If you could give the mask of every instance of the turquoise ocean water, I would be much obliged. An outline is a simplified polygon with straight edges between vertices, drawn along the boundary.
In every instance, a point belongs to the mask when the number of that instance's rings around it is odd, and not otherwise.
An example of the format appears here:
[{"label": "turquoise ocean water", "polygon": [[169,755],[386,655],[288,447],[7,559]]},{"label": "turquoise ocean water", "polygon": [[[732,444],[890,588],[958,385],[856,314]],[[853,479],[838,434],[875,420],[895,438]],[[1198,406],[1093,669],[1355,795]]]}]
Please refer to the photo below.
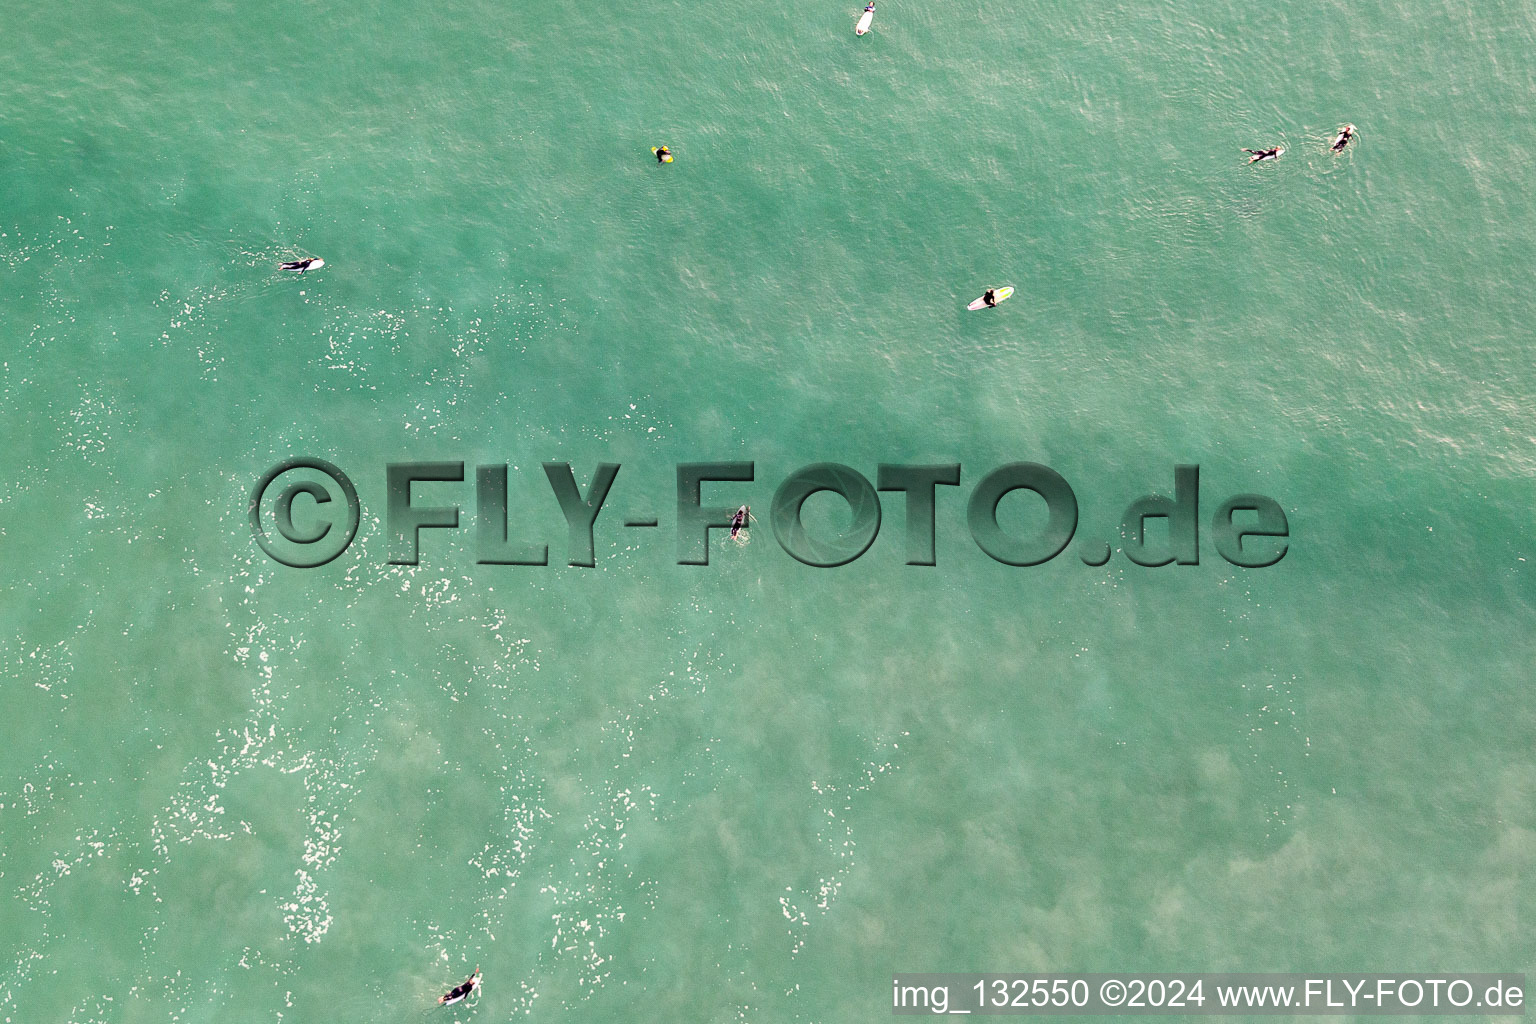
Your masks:
[{"label": "turquoise ocean water", "polygon": [[[894,970],[1536,970],[1536,847],[1533,320],[1536,4],[880,2],[872,34],[855,39],[856,2],[562,4],[115,2],[10,5],[0,25],[0,1022],[545,1020],[854,1021],[885,1019]],[[1124,505],[1200,464],[1202,522],[1231,493],[1271,495],[1290,517],[1291,551],[1269,569],[1232,568],[1203,535],[1199,566],[1083,565],[1075,547],[1043,567],[1011,568],[986,558],[964,529],[965,498],[989,469],[1018,460],[1047,463],[1076,489],[1083,538],[1109,538]],[[852,565],[813,570],[780,550],[766,516],[777,483],[816,461],[962,463],[962,487],[939,490],[937,567],[903,565],[904,504],[887,494],[880,539]],[[463,506],[465,529],[425,534],[420,566],[387,565],[384,464],[408,459],[510,464],[514,535],[551,545],[548,568],[475,565],[472,484],[421,484],[418,495]],[[294,454],[334,461],[358,482],[363,528],[335,563],[305,572],[273,563],[252,542],[246,503],[259,475]],[[743,548],[716,536],[709,568],[676,565],[674,465],[752,459],[754,483],[708,485],[707,503],[752,503],[760,519]],[[541,461],[623,464],[596,531],[597,568],[573,569]],[[433,1000],[479,965],[480,1001],[437,1012]],[[966,313],[967,301],[1004,282],[1019,292],[998,310]],[[806,505],[813,530],[847,521],[825,494]],[[1027,530],[1039,511],[1010,496],[1003,524]],[[328,265],[296,279],[275,263],[311,253]],[[1248,168],[1240,148],[1276,145],[1282,160]],[[1362,138],[1338,157],[1327,144],[1344,121]],[[657,531],[622,528],[629,514],[660,516]]]}]

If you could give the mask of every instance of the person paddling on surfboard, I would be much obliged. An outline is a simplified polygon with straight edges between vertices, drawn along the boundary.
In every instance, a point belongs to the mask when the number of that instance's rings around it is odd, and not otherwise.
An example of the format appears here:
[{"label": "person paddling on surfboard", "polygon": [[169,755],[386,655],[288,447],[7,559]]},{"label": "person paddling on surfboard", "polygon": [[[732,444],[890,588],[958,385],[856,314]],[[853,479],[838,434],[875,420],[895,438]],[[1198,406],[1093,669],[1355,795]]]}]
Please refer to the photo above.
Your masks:
[{"label": "person paddling on surfboard", "polygon": [[749,526],[752,519],[748,505],[742,505],[732,516],[730,537],[735,540],[741,531]]},{"label": "person paddling on surfboard", "polygon": [[280,270],[295,272],[301,274],[312,268],[318,268],[324,265],[323,259],[315,258],[307,258],[299,260],[280,263]]},{"label": "person paddling on surfboard", "polygon": [[1332,143],[1331,148],[1332,152],[1339,153],[1352,141],[1357,137],[1357,128],[1352,124],[1346,124],[1338,133]]},{"label": "person paddling on surfboard", "polygon": [[659,163],[666,163],[672,161],[672,155],[667,146],[663,145],[653,150]]},{"label": "person paddling on surfboard", "polygon": [[450,1005],[462,1000],[480,984],[480,970],[477,966],[472,975],[463,983],[439,998],[438,1005]]},{"label": "person paddling on surfboard", "polygon": [[995,307],[997,303],[996,293],[995,289],[988,288],[982,297],[984,304],[989,307]]},{"label": "person paddling on surfboard", "polygon": [[1270,149],[1259,151],[1261,150],[1243,149],[1244,152],[1251,154],[1249,163],[1260,162],[1266,160],[1276,160],[1284,151],[1284,147],[1277,146]]}]

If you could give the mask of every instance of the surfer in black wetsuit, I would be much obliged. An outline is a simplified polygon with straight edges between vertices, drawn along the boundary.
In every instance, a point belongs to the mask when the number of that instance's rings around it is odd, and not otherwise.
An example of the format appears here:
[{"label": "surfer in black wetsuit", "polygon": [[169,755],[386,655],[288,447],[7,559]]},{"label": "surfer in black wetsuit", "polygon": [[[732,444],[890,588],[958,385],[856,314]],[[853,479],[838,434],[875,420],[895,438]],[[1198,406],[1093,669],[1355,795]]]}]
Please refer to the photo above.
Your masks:
[{"label": "surfer in black wetsuit", "polygon": [[316,258],[307,258],[299,260],[280,263],[280,270],[295,272],[302,274],[312,266],[319,265],[323,265],[323,261]]},{"label": "surfer in black wetsuit", "polygon": [[477,967],[471,976],[463,983],[439,998],[438,1005],[448,1005],[462,1000],[479,985],[480,969]]},{"label": "surfer in black wetsuit", "polygon": [[997,304],[995,289],[987,289],[982,298],[986,306],[994,308]]},{"label": "surfer in black wetsuit", "polygon": [[732,517],[730,537],[734,539],[738,537],[740,531],[748,527],[752,518],[748,505],[744,505],[739,507]]},{"label": "surfer in black wetsuit", "polygon": [[1352,141],[1357,137],[1357,128],[1352,124],[1346,124],[1338,133],[1333,141],[1331,148],[1332,152],[1336,153],[1340,152]]},{"label": "surfer in black wetsuit", "polygon": [[1242,151],[1251,154],[1249,164],[1260,161],[1277,159],[1284,151],[1283,147],[1278,146],[1273,148],[1265,150],[1259,150],[1245,149]]},{"label": "surfer in black wetsuit", "polygon": [[659,163],[665,163],[671,155],[670,149],[663,145],[655,150],[655,154]]}]

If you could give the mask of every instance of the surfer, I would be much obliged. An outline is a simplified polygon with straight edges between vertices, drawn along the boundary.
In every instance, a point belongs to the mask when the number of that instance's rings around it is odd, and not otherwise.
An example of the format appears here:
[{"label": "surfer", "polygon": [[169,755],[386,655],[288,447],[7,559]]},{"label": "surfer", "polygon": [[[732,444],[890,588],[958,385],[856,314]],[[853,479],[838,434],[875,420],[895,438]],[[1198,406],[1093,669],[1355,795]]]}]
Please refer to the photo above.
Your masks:
[{"label": "surfer", "polygon": [[672,155],[667,146],[663,145],[653,150],[659,163],[665,163],[670,161]]},{"label": "surfer", "polygon": [[730,537],[735,540],[741,531],[749,526],[752,519],[748,505],[744,505],[739,507],[732,517]]},{"label": "surfer", "polygon": [[438,1005],[450,1005],[462,1000],[480,984],[480,969],[477,967],[471,976],[463,983],[439,998]]},{"label": "surfer", "polygon": [[864,13],[868,14],[875,12],[875,4],[871,1],[864,9]]},{"label": "surfer", "polygon": [[1014,288],[1010,286],[998,286],[984,290],[983,295],[970,302],[966,308],[972,311],[994,308],[1014,294]]},{"label": "surfer", "polygon": [[1346,124],[1338,133],[1332,143],[1331,148],[1334,153],[1341,152],[1352,141],[1357,137],[1357,128],[1352,124]]},{"label": "surfer", "polygon": [[312,268],[318,268],[324,265],[323,259],[315,258],[306,258],[298,260],[280,263],[280,270],[295,272],[301,274]]},{"label": "surfer", "polygon": [[1266,160],[1272,160],[1277,159],[1284,151],[1283,147],[1277,146],[1273,148],[1265,150],[1260,150],[1244,149],[1243,151],[1252,155],[1248,163],[1260,162]]}]

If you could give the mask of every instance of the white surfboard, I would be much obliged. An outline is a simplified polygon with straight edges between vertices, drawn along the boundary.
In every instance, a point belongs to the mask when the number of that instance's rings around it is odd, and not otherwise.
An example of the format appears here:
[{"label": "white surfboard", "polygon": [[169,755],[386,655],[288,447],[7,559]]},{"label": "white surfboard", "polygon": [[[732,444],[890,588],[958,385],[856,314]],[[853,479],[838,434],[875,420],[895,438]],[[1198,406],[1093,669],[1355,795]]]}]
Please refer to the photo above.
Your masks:
[{"label": "white surfboard", "polygon": [[[1004,286],[994,290],[996,303],[1000,303],[1011,297],[1015,289],[1011,286]],[[976,310],[988,308],[983,295],[970,303],[967,308],[969,310]]]},{"label": "white surfboard", "polygon": [[861,36],[867,33],[871,27],[874,14],[874,10],[866,10],[858,22],[855,31],[856,35]]}]

